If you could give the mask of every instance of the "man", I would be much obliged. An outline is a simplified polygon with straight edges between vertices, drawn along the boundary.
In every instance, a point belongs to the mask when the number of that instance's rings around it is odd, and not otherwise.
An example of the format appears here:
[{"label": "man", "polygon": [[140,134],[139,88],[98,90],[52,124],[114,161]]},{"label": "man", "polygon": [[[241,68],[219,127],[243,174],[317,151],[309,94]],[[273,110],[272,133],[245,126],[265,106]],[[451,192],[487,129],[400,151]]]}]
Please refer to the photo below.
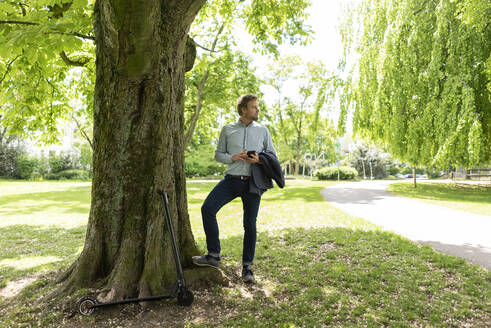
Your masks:
[{"label": "man", "polygon": [[[216,216],[217,212],[225,205],[240,196],[243,204],[243,224],[244,228],[242,280],[247,283],[254,283],[255,279],[251,267],[254,259],[256,240],[256,220],[259,208],[261,195],[257,193],[251,193],[249,186],[251,175],[251,165],[256,164],[262,165],[258,154],[262,152],[275,152],[270,133],[267,128],[256,122],[259,114],[258,99],[256,95],[249,94],[241,96],[238,100],[237,110],[240,117],[238,121],[224,126],[220,134],[219,140],[215,154],[215,159],[220,162],[228,164],[224,177],[209,194],[201,208],[203,224],[206,236],[208,255],[193,257],[193,261],[196,265],[205,266],[220,267],[220,250],[219,231]],[[248,151],[255,151],[248,155]]]}]

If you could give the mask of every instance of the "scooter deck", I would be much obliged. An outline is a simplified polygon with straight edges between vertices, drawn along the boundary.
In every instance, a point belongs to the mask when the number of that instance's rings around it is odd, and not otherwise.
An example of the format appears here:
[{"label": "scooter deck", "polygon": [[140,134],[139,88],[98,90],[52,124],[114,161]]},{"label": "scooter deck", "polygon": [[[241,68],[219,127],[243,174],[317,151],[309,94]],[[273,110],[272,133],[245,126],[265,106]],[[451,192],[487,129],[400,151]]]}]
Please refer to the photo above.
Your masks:
[{"label": "scooter deck", "polygon": [[113,305],[124,304],[141,302],[150,301],[154,301],[164,299],[168,299],[177,298],[177,295],[161,295],[159,296],[153,296],[141,298],[134,298],[126,299],[119,301],[106,302],[102,303],[97,303],[91,306],[94,308]]}]

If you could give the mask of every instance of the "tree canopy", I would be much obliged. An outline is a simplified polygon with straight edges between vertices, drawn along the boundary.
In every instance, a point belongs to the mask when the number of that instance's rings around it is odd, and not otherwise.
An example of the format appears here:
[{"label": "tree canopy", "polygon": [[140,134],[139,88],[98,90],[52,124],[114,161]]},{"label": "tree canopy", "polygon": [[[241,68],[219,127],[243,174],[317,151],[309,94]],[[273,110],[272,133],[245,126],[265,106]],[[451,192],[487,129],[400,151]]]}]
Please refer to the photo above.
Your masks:
[{"label": "tree canopy", "polygon": [[[0,95],[0,111],[5,121],[11,128],[11,132],[23,135],[39,136],[45,141],[55,141],[58,135],[57,124],[58,119],[71,117],[73,115],[87,117],[92,115],[92,96],[95,76],[94,57],[94,39],[92,23],[93,0],[58,1],[48,0],[38,0],[28,2],[6,1],[0,2],[0,74],[0,87],[3,91]],[[68,71],[76,66],[81,68],[77,74],[71,76]],[[81,103],[73,102],[73,98],[78,98]]]},{"label": "tree canopy", "polygon": [[[0,96],[0,112],[11,133],[40,138],[46,142],[55,142],[59,136],[58,123],[60,119],[75,120],[82,131],[91,127],[93,116],[93,93],[95,82],[95,49],[93,27],[94,0],[36,0],[27,2],[5,1],[0,2],[0,86],[3,92]],[[210,0],[204,5],[194,23],[190,35],[196,39],[198,45],[210,50],[215,37],[218,54],[198,51],[197,71],[201,71],[201,79],[208,68],[216,70],[218,65],[228,61],[221,71],[230,77],[222,80],[221,84],[230,82],[226,89],[230,90],[237,78],[231,77],[237,71],[235,65],[243,66],[247,59],[229,48],[234,44],[232,32],[239,21],[253,37],[255,51],[278,55],[277,46],[286,41],[305,44],[310,41],[310,28],[305,25],[306,9],[311,3],[307,0],[294,0],[284,1],[257,0],[244,2],[233,0]],[[212,79],[211,83],[218,83],[217,79]],[[219,60],[216,65],[212,65],[215,59]]]}]

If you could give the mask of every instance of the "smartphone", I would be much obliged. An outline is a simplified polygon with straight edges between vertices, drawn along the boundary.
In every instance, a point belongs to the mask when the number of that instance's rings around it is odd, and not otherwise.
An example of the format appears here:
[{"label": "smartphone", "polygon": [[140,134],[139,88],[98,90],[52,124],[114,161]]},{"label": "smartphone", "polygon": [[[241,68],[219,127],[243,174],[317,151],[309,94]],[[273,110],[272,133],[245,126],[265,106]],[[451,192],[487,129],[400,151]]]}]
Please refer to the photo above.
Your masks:
[{"label": "smartphone", "polygon": [[247,151],[247,156],[251,158],[252,158],[253,153],[255,156],[256,152],[257,151],[252,150],[251,151]]}]

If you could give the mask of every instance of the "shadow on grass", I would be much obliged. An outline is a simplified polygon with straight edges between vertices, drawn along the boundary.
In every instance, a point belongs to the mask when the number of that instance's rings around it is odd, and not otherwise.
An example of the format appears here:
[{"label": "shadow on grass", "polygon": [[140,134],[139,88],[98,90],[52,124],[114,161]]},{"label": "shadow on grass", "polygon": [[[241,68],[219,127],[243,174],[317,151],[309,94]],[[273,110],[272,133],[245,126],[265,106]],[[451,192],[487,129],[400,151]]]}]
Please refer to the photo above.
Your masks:
[{"label": "shadow on grass", "polygon": [[[55,207],[64,213],[72,213],[83,214],[88,213],[90,205],[90,186],[80,186],[76,187],[72,187],[68,190],[30,193],[14,194],[1,197],[0,204],[4,209],[0,209],[0,215],[4,216],[11,215],[27,215],[46,210]],[[32,201],[32,204],[26,204],[26,201]],[[15,207],[15,211],[11,209]]]},{"label": "shadow on grass", "polygon": [[[490,318],[484,309],[489,305],[490,295],[481,291],[491,289],[491,281],[485,270],[477,266],[470,266],[462,259],[437,253],[427,246],[421,246],[393,233],[380,231],[361,231],[342,228],[324,228],[320,229],[288,229],[273,233],[267,232],[259,233],[254,268],[258,284],[247,287],[238,283],[219,290],[220,313],[237,313],[224,316],[219,326],[306,326],[430,326],[434,327],[459,326],[484,322]],[[221,240],[224,266],[240,275],[242,247],[242,236]],[[198,239],[199,244],[204,245],[204,240]]]},{"label": "shadow on grass", "polygon": [[9,225],[11,226],[0,227],[0,288],[8,281],[21,278],[26,275],[46,269],[56,269],[61,263],[74,258],[80,247],[83,246],[86,230],[86,226],[69,229],[58,228],[54,227],[44,228],[28,225]]}]

